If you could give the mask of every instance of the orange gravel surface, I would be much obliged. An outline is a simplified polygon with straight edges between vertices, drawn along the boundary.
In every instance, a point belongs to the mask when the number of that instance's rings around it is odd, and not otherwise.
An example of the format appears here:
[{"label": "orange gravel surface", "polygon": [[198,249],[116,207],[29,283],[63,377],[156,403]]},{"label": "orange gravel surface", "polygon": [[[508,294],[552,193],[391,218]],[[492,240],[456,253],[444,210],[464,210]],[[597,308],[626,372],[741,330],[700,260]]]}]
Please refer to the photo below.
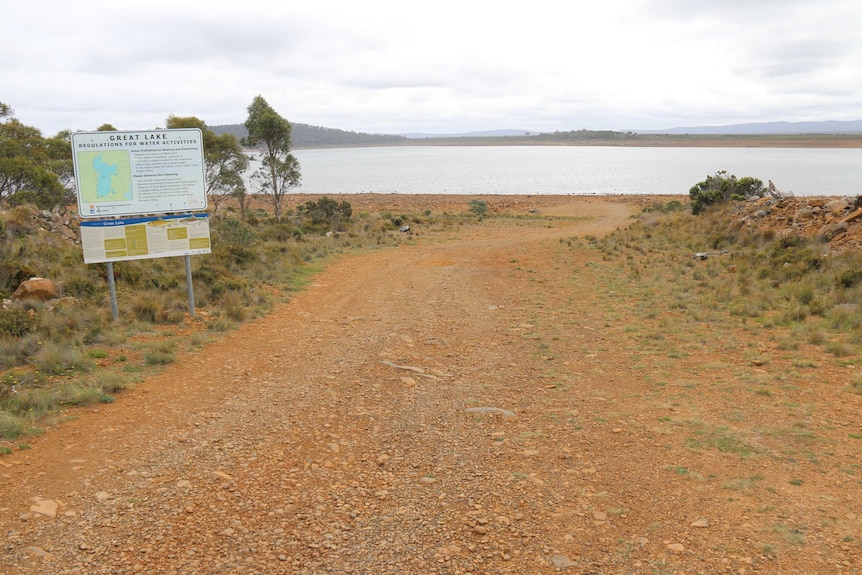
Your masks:
[{"label": "orange gravel surface", "polygon": [[[748,377],[767,379],[794,369],[788,358],[754,361],[736,348],[703,348],[675,357],[649,353],[635,334],[648,327],[627,313],[637,293],[607,289],[601,253],[565,240],[605,234],[628,224],[646,198],[508,198],[490,203],[492,211],[518,214],[445,231],[419,230],[416,243],[340,258],[268,317],[246,324],[120,395],[115,403],[84,409],[33,441],[33,448],[0,458],[0,574],[385,574],[860,573],[862,520],[859,396],[836,392],[850,367],[824,362],[814,378],[768,395],[741,394],[731,383]],[[720,448],[737,418],[756,419],[762,434],[746,440],[755,452]],[[810,449],[788,455],[780,446],[787,436],[811,433]],[[429,196],[428,208],[439,212],[464,200]],[[353,210],[371,209],[358,196]],[[531,210],[558,218],[528,218]]]}]

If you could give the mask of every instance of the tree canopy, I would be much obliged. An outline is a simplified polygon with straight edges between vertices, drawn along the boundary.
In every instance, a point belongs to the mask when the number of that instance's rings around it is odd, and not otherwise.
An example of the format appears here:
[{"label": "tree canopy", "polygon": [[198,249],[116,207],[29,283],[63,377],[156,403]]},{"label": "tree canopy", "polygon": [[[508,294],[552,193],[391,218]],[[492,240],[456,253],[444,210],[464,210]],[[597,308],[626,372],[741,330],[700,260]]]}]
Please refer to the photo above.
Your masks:
[{"label": "tree canopy", "polygon": [[213,211],[217,212],[220,201],[225,197],[230,195],[240,197],[245,195],[245,184],[242,177],[249,164],[249,158],[242,150],[241,142],[232,134],[217,135],[201,120],[193,116],[183,117],[172,115],[166,119],[166,127],[170,129],[189,128],[198,128],[202,131],[205,165],[206,193],[213,207]]},{"label": "tree canopy", "polygon": [[248,134],[245,140],[246,147],[261,149],[261,165],[253,177],[257,183],[260,191],[271,196],[274,210],[274,215],[277,220],[281,219],[283,197],[291,189],[301,185],[301,175],[299,162],[291,153],[291,124],[275,111],[262,96],[257,95],[248,108],[248,117],[245,123]]},{"label": "tree canopy", "polygon": [[12,108],[7,104],[0,102],[0,174],[0,204],[18,205],[25,203],[33,203],[43,209],[50,209],[64,204],[73,188],[73,172],[71,156],[71,146],[68,132],[62,132],[52,138],[44,138],[38,129],[23,124],[15,118]]}]

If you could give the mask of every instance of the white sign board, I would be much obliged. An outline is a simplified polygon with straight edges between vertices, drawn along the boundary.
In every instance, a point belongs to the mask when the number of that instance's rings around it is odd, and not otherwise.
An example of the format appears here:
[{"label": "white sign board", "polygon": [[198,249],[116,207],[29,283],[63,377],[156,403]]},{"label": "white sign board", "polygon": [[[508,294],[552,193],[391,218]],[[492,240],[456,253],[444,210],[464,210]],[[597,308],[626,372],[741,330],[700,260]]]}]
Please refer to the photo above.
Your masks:
[{"label": "white sign board", "polygon": [[139,131],[78,132],[71,135],[73,161],[76,180],[79,214],[82,218],[100,218],[116,216],[202,211],[206,209],[206,189],[204,173],[203,138],[201,130],[195,128]]},{"label": "white sign board", "polygon": [[204,254],[211,253],[211,246],[208,219],[207,214],[187,214],[169,216],[90,221],[80,222],[81,239],[85,264],[95,263]]}]

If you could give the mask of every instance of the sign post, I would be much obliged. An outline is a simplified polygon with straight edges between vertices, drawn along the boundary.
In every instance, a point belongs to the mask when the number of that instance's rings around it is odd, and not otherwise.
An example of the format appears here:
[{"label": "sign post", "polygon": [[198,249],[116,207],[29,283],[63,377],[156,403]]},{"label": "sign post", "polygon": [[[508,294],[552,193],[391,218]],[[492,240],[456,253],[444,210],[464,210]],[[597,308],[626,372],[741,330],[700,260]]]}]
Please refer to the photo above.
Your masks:
[{"label": "sign post", "polygon": [[107,276],[109,288],[109,292],[113,321],[117,321],[119,318],[118,304],[116,292],[116,288],[113,267],[113,263],[109,261],[106,265]]},{"label": "sign post", "polygon": [[210,239],[207,215],[188,213],[205,211],[207,205],[202,131],[195,129],[180,129],[132,131],[80,132],[72,134],[71,141],[76,182],[79,215],[87,221],[81,222],[81,237],[85,263],[107,263],[113,318],[118,318],[113,269],[113,261],[179,256],[185,257],[190,315],[195,314],[190,255],[210,253]]},{"label": "sign post", "polygon": [[192,280],[191,260],[189,255],[184,256],[187,286],[187,291],[189,306],[189,312],[191,316],[195,316],[195,305],[194,292]]}]

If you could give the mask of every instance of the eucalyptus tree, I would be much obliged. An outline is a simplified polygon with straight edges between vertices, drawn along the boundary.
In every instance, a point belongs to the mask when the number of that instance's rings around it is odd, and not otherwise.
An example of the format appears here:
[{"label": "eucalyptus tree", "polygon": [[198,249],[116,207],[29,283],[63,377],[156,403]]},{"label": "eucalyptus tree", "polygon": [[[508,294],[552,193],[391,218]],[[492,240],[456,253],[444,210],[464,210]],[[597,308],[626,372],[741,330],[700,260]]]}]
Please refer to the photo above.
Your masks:
[{"label": "eucalyptus tree", "polygon": [[168,129],[189,128],[197,128],[201,130],[203,137],[204,156],[205,166],[206,193],[213,207],[213,212],[216,213],[219,205],[223,199],[229,196],[245,196],[245,185],[243,176],[249,165],[249,157],[243,152],[239,139],[228,133],[217,135],[206,126],[205,122],[193,116],[187,117],[180,117],[172,115],[167,118],[166,125]]},{"label": "eucalyptus tree", "polygon": [[52,138],[44,138],[37,128],[24,125],[15,118],[12,108],[7,104],[0,102],[0,165],[0,204],[5,203],[12,205],[32,203],[43,209],[52,208],[63,205],[70,195],[71,175],[71,149],[67,132],[63,132]]},{"label": "eucalyptus tree", "polygon": [[281,219],[283,198],[287,192],[301,184],[301,175],[299,162],[291,153],[291,127],[289,122],[278,114],[261,95],[257,95],[248,108],[248,117],[245,123],[248,134],[245,140],[246,146],[260,151],[260,167],[253,176],[261,192],[271,196],[276,221]]}]

